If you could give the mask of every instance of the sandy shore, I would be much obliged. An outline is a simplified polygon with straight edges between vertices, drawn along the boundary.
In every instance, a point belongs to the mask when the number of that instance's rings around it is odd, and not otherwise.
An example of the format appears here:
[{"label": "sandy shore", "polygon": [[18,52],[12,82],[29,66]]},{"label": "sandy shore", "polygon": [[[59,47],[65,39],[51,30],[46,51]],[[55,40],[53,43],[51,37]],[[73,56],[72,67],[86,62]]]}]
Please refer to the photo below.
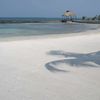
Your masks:
[{"label": "sandy shore", "polygon": [[7,41],[0,42],[0,100],[100,100],[100,31],[96,32],[92,31],[94,32],[91,34],[83,35],[72,36],[57,38],[33,39],[27,40],[11,41],[7,42]]}]

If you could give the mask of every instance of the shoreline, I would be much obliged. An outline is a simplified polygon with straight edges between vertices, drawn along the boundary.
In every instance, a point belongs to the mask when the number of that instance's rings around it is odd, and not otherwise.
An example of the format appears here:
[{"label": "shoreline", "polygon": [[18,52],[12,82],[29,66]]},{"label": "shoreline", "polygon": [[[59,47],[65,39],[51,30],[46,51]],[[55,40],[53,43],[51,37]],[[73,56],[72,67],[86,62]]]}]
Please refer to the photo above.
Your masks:
[{"label": "shoreline", "polygon": [[36,40],[45,39],[49,39],[62,38],[72,37],[81,36],[94,35],[94,34],[97,35],[99,33],[100,29],[96,29],[94,30],[88,30],[84,32],[80,32],[76,33],[77,32],[73,33],[69,33],[65,34],[67,33],[59,34],[52,34],[44,35],[30,36],[21,36],[7,37],[2,37],[0,38],[0,42],[4,42],[17,41],[31,40]]}]

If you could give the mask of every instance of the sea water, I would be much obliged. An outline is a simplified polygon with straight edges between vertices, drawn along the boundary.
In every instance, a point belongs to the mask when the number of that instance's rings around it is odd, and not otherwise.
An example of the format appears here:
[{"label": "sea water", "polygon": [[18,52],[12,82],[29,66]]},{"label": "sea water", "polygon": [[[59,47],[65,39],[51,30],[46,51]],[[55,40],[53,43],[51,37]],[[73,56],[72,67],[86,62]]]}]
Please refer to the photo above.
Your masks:
[{"label": "sea water", "polygon": [[100,25],[95,24],[91,25],[93,24],[86,24],[70,23],[19,23],[21,24],[17,23],[15,24],[0,24],[0,38],[4,38],[19,37],[23,37],[34,36],[32,37],[36,36],[40,36],[43,37],[45,35],[52,35],[57,34],[55,35],[64,34],[76,34],[80,32],[83,32],[89,30],[94,30],[98,28],[99,28]]}]

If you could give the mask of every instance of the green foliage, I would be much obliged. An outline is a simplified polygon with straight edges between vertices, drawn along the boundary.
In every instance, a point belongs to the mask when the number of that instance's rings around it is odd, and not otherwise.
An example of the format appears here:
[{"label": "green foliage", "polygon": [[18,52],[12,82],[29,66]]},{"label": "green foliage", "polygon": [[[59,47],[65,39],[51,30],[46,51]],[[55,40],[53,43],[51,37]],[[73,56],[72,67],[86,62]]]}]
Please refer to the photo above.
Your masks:
[{"label": "green foliage", "polygon": [[87,18],[84,16],[83,15],[82,20],[85,20]]}]

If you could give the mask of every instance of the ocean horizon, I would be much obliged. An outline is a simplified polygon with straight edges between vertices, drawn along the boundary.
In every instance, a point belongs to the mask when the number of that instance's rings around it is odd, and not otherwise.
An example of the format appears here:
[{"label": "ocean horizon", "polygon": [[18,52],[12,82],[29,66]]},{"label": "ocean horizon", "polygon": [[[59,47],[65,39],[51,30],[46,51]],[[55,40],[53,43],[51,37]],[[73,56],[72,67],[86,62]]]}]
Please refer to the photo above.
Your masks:
[{"label": "ocean horizon", "polygon": [[0,17],[0,23],[3,24],[11,23],[9,24],[14,23],[45,23],[53,21],[54,22],[61,22],[62,18],[55,18],[57,17],[53,18],[41,17]]}]

